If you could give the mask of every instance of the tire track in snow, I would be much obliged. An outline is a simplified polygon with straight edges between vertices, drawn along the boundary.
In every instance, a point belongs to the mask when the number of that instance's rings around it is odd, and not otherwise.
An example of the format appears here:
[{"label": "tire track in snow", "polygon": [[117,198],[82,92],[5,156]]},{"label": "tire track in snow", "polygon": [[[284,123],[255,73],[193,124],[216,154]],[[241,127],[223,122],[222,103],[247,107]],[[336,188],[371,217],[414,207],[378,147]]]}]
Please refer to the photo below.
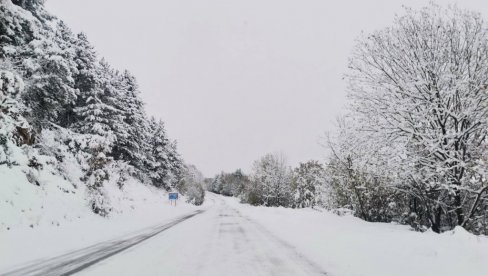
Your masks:
[{"label": "tire track in snow", "polygon": [[[286,254],[290,255],[290,259],[295,259],[296,261],[309,269],[310,275],[330,275],[322,269],[318,264],[312,261],[303,255],[293,246],[284,240],[276,236],[269,231],[263,226],[255,221],[245,216],[241,215],[244,219],[255,226],[262,234],[268,238],[270,242],[275,243],[279,247],[285,249]],[[276,265],[280,265],[280,261],[270,255],[270,261],[276,264]]]},{"label": "tire track in snow", "polygon": [[11,276],[24,275],[28,275],[32,276],[37,275],[70,275],[81,271],[97,263],[134,246],[172,227],[203,212],[203,210],[199,210],[187,215],[177,218],[170,222],[159,226],[149,228],[140,233],[130,237],[100,243],[78,250],[49,259],[42,259],[9,271],[0,273],[0,275]]},{"label": "tire track in snow", "polygon": [[[230,206],[223,200],[221,200],[221,208],[218,217],[220,224],[218,237],[229,243],[232,242],[235,247],[233,251],[229,249],[228,255],[236,256],[243,252],[242,246],[251,250],[240,257],[244,258],[248,258],[256,269],[256,272],[246,266],[244,269],[248,275],[275,275],[279,276],[284,275],[331,275],[322,268],[322,267],[299,252],[299,250],[286,241],[276,236],[259,223],[244,215],[237,209]],[[238,264],[244,264],[237,262],[236,264],[239,269]]]}]

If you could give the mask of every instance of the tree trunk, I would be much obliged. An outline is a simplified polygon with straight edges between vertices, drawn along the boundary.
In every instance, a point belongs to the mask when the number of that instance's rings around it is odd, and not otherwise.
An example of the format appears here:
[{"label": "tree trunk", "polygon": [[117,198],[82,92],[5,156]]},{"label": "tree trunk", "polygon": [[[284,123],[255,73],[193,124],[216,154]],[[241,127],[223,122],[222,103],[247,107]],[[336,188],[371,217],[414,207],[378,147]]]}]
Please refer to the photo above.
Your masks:
[{"label": "tree trunk", "polygon": [[432,223],[432,230],[436,233],[440,233],[441,221],[442,208],[439,206],[437,206],[435,211],[434,212],[434,217]]},{"label": "tree trunk", "polygon": [[457,221],[457,225],[463,225],[464,219],[464,215],[463,210],[461,204],[462,204],[461,199],[461,194],[459,190],[456,190],[455,199],[456,213]]}]

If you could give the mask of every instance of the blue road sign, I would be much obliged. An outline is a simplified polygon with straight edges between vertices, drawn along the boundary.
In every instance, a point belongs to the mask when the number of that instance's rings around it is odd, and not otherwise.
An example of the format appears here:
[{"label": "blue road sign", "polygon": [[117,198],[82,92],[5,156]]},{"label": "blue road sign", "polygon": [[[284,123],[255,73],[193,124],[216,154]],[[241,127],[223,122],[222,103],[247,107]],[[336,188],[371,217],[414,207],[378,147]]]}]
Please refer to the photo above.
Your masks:
[{"label": "blue road sign", "polygon": [[177,200],[178,198],[178,193],[169,193],[169,200]]}]

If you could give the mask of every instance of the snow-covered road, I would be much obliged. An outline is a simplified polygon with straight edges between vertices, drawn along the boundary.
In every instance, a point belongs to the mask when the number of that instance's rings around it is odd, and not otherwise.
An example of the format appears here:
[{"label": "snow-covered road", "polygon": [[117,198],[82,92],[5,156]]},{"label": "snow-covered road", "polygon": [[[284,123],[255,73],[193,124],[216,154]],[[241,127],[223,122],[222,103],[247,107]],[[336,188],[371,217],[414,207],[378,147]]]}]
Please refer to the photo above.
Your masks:
[{"label": "snow-covered road", "polygon": [[431,276],[436,275],[468,275],[485,276],[488,256],[488,239],[484,236],[475,236],[460,227],[439,235],[429,231],[423,233],[412,231],[408,226],[389,223],[369,223],[349,215],[339,216],[324,210],[257,207],[239,203],[238,199],[207,193],[205,205],[196,207],[180,202],[177,207],[161,202],[151,208],[102,221],[85,220],[62,227],[47,227],[16,232],[0,233],[0,274],[20,268],[15,275],[61,275],[75,272],[79,275],[304,275],[376,276],[403,275]]},{"label": "snow-covered road", "polygon": [[50,258],[39,260],[7,271],[6,275],[175,275],[328,275],[320,267],[298,253],[293,247],[269,232],[261,225],[242,215],[236,206],[232,206],[220,196],[208,194],[208,199],[214,203],[207,206],[206,210],[194,211],[159,225],[146,228],[129,235],[96,244]]},{"label": "snow-covered road", "polygon": [[24,276],[28,275],[32,276],[63,275],[71,275],[83,270],[90,266],[130,248],[190,218],[204,211],[200,210],[177,218],[171,222],[141,230],[134,234],[121,238],[95,244],[91,246],[77,250],[52,258],[39,260],[3,273],[0,275],[20,276]]},{"label": "snow-covered road", "polygon": [[327,275],[319,267],[302,256],[291,247],[268,232],[258,224],[241,215],[239,211],[228,205],[224,200],[214,197],[215,205],[203,213],[179,224],[130,249],[98,263],[82,271],[79,275],[245,275]]}]

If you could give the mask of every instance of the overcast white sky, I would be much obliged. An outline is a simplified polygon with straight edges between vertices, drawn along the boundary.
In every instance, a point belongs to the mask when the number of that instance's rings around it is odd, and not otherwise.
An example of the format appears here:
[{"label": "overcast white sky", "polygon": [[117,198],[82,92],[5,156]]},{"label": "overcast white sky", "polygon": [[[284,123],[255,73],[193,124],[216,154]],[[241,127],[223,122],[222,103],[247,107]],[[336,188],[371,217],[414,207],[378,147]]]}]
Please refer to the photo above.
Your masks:
[{"label": "overcast white sky", "polygon": [[[178,140],[180,151],[187,162],[195,164],[207,177],[222,171],[232,171],[239,167],[249,172],[252,161],[269,152],[284,152],[291,165],[311,159],[324,160],[325,151],[319,144],[320,136],[334,128],[334,121],[345,105],[345,84],[341,76],[346,72],[347,60],[355,39],[362,31],[369,32],[386,26],[392,22],[395,14],[402,11],[402,5],[417,7],[425,5],[427,0],[398,1],[394,0],[357,0],[335,1],[313,0],[113,0],[47,0],[46,7],[67,23],[75,32],[84,31],[99,53],[118,69],[130,69],[138,79],[149,114],[164,120],[171,138]],[[457,6],[479,11],[486,17],[488,13],[488,0],[463,0]],[[452,1],[436,1],[442,4],[456,2]]]}]

